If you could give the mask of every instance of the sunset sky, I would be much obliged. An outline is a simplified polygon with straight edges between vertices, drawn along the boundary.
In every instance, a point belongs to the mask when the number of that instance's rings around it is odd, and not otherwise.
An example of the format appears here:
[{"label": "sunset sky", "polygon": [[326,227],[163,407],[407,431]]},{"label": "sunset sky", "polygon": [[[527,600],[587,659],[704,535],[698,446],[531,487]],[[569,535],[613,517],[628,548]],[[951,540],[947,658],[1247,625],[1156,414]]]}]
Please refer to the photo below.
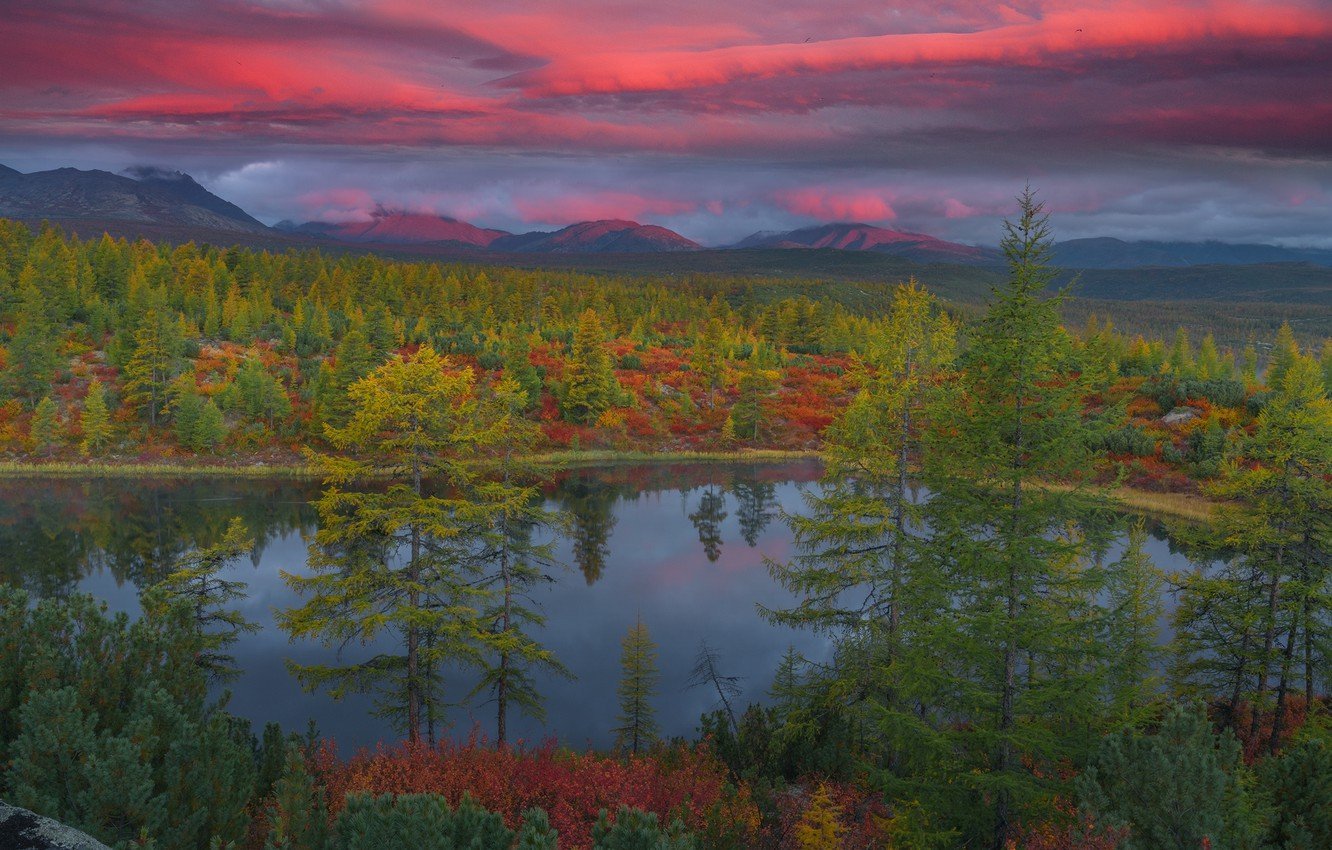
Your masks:
[{"label": "sunset sky", "polygon": [[1053,211],[1056,235],[1248,241],[1332,247],[1332,3],[1327,0],[1013,0],[1003,3],[934,0],[817,2],[684,0],[650,3],[601,0],[0,0],[0,163],[26,171],[69,165],[118,171],[137,164],[180,168],[264,221],[357,218],[376,204],[449,214],[488,226],[522,231],[611,216],[660,223],[711,245],[733,241],[756,230],[853,220],[991,244],[1015,194],[1029,179]]}]

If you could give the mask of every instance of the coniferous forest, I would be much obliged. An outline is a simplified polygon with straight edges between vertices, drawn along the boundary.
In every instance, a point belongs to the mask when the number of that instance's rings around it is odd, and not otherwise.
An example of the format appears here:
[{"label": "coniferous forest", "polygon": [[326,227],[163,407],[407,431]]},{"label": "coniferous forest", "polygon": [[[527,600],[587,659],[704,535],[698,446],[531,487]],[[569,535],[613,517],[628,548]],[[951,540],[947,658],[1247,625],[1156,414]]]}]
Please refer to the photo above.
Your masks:
[{"label": "coniferous forest", "polygon": [[[253,548],[256,531],[242,514],[144,577],[138,614],[117,613],[65,585],[50,593],[16,580],[0,594],[0,797],[125,848],[761,848],[1314,848],[1332,846],[1332,346],[1292,330],[1221,344],[1204,324],[1158,338],[1131,311],[1071,323],[1044,206],[1025,192],[1001,234],[1006,274],[981,306],[937,297],[928,279],[852,285],[786,278],[590,274],[395,260],[376,256],[86,239],[0,220],[0,449],[9,476],[158,473],[307,475],[320,481],[306,562],[282,573],[300,602],[275,615],[294,644],[375,645],[377,654],[286,662],[301,686],[334,699],[365,694],[399,739],[351,753],[311,728],[258,727],[229,713],[227,686],[240,675],[232,649],[257,627],[235,608],[249,590],[226,569]],[[556,542],[571,537],[580,556],[601,542],[574,529],[576,499],[547,499],[562,463],[647,454],[756,459],[818,453],[823,477],[782,520],[794,544],[764,566],[792,603],[761,608],[765,620],[826,638],[826,658],[787,652],[773,670],[732,670],[724,646],[701,645],[689,682],[716,701],[691,738],[664,737],[653,705],[662,683],[651,624],[639,617],[615,647],[623,675],[614,694],[618,717],[607,749],[514,740],[510,717],[544,717],[543,677],[574,675],[542,637],[548,615],[530,596],[559,566]],[[1145,511],[1200,555],[1194,570],[1162,571],[1146,548]],[[692,519],[710,561],[717,545],[702,514],[722,510],[710,489]],[[473,705],[484,720],[471,730],[448,726],[446,708]],[[763,700],[740,702],[740,677],[771,683]]]}]

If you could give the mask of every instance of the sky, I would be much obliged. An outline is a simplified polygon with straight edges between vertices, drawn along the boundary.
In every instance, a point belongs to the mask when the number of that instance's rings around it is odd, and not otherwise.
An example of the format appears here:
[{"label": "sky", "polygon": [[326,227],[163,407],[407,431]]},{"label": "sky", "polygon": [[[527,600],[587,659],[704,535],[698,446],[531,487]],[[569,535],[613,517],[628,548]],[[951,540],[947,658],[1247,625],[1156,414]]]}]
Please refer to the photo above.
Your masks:
[{"label": "sky", "polygon": [[668,226],[705,244],[728,244],[753,232],[854,220],[976,244],[995,244],[1017,193],[1029,183],[1048,206],[1057,238],[1210,239],[1332,248],[1332,0],[840,0],[834,3],[775,0],[483,0],[0,0],[0,163],[25,171],[67,166],[117,171],[146,165],[186,170],[211,190],[263,220],[364,220],[376,205],[449,215],[487,226],[526,232],[593,218],[626,218]]}]

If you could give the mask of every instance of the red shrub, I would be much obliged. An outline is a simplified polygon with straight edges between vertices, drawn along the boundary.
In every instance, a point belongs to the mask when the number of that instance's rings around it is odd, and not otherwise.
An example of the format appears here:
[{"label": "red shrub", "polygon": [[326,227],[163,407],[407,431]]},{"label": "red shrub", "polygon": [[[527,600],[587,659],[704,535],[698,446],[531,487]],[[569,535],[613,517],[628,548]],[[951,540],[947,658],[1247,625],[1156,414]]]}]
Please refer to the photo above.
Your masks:
[{"label": "red shrub", "polygon": [[742,840],[757,833],[759,814],[744,785],[738,790],[728,786],[726,768],[704,748],[667,750],[653,756],[634,757],[622,760],[594,753],[562,751],[550,743],[538,749],[492,748],[474,740],[464,743],[408,744],[361,753],[344,763],[329,744],[315,756],[314,770],[325,786],[335,810],[348,792],[440,794],[456,805],[466,791],[483,806],[502,815],[510,828],[519,825],[523,811],[536,805],[544,809],[560,835],[561,847],[589,847],[592,825],[601,809],[615,810],[621,804],[656,813],[665,822],[679,815],[692,830],[704,832],[722,825]]}]

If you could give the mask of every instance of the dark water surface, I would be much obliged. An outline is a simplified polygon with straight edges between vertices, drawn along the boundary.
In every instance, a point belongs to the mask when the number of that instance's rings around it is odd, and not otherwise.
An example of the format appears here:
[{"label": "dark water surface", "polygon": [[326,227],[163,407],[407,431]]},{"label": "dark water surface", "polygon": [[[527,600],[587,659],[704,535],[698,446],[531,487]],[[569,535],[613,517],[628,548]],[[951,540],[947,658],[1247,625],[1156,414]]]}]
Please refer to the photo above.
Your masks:
[{"label": "dark water surface", "polygon": [[[782,559],[791,554],[791,536],[778,514],[802,511],[801,489],[813,486],[821,468],[816,461],[758,465],[665,464],[590,468],[563,473],[549,492],[550,505],[573,513],[576,532],[556,548],[569,569],[532,593],[549,619],[541,637],[577,678],[541,677],[549,719],[544,726],[510,709],[510,736],[535,741],[554,736],[571,744],[609,745],[615,720],[621,637],[640,615],[658,646],[661,683],[655,704],[663,734],[692,736],[700,714],[712,708],[716,696],[686,685],[701,639],[720,651],[724,674],[744,676],[742,703],[763,698],[781,655],[791,645],[812,659],[826,658],[830,648],[823,637],[767,624],[756,612],[757,603],[777,608],[792,600],[768,575],[763,557]],[[0,580],[45,596],[82,590],[103,599],[112,610],[137,612],[139,590],[157,580],[180,553],[216,542],[232,517],[241,516],[258,542],[252,555],[229,568],[227,577],[249,583],[241,613],[264,627],[232,648],[243,675],[231,684],[230,710],[257,725],[274,719],[290,730],[303,729],[309,718],[347,749],[397,737],[384,721],[372,716],[369,698],[350,697],[337,703],[321,693],[304,693],[285,667],[285,658],[304,663],[335,661],[337,651],[311,642],[291,643],[273,624],[273,610],[300,604],[278,573],[304,570],[308,536],[314,535],[317,483],[272,480],[74,481],[61,479],[0,481]],[[494,733],[494,708],[478,698],[449,712],[453,734]],[[1159,567],[1180,572],[1190,565],[1159,529],[1147,543]],[[460,673],[447,686],[458,699],[472,689],[474,676]],[[372,646],[347,648],[344,659],[374,654]]]}]

